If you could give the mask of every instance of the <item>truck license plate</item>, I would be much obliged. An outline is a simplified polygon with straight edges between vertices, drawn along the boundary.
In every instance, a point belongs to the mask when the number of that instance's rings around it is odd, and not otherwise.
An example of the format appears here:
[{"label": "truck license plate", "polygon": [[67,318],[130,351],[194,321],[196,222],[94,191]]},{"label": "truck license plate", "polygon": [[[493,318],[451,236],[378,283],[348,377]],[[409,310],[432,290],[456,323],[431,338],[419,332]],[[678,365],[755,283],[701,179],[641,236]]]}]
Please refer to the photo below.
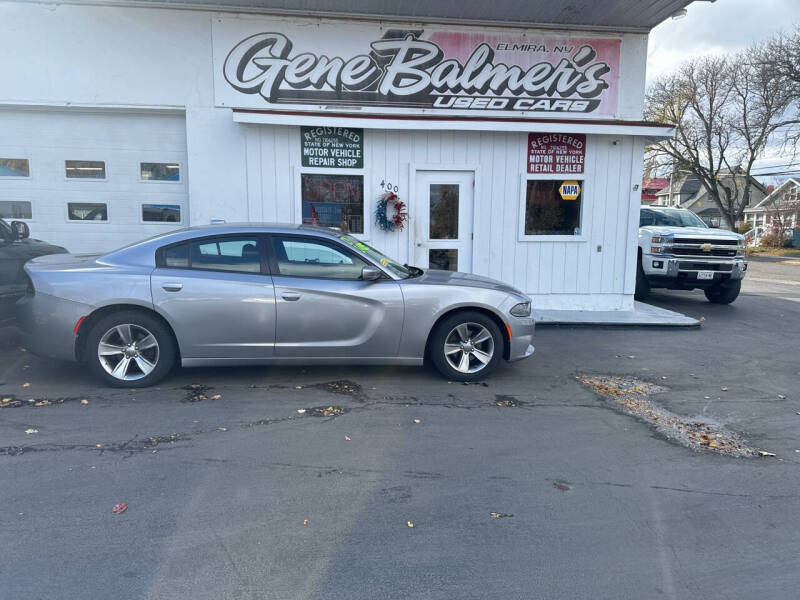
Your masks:
[{"label": "truck license plate", "polygon": [[713,280],[714,276],[714,272],[712,271],[698,271],[697,276],[698,280]]}]

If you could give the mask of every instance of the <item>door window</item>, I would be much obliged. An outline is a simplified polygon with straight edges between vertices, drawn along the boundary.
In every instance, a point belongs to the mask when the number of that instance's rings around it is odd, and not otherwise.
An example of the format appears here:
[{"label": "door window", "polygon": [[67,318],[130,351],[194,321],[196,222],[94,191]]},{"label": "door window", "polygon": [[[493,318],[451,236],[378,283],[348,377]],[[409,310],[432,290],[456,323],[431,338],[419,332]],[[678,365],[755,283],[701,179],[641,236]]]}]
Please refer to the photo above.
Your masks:
[{"label": "door window", "polygon": [[429,239],[457,239],[459,222],[459,184],[431,184],[429,188],[430,209],[429,228]]},{"label": "door window", "polygon": [[272,241],[277,270],[276,274],[284,276],[330,279],[360,280],[365,262],[333,244],[308,238],[284,237],[273,237]]},{"label": "door window", "polygon": [[160,266],[171,268],[189,268],[193,269],[247,273],[261,273],[261,257],[258,238],[253,236],[236,237],[205,238],[197,241],[171,246],[163,249],[159,262]]}]

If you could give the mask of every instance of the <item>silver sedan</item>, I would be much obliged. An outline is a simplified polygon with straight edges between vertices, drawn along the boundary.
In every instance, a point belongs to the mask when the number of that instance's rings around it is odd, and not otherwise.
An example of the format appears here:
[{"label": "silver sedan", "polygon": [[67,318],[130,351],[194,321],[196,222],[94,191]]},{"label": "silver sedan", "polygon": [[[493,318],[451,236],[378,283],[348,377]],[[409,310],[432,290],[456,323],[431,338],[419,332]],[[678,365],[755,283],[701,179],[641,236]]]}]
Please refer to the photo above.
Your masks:
[{"label": "silver sedan", "polygon": [[141,387],[157,383],[179,362],[182,366],[231,365],[299,362],[307,364],[338,363],[420,365],[427,358],[451,381],[473,381],[488,375],[502,359],[514,361],[534,353],[530,299],[516,289],[498,281],[471,274],[423,269],[399,264],[359,240],[335,230],[305,226],[219,224],[177,230],[101,256],[52,255],[34,259],[25,266],[30,282],[28,293],[18,304],[21,322],[29,337],[28,346],[39,355],[81,362],[110,386]]}]

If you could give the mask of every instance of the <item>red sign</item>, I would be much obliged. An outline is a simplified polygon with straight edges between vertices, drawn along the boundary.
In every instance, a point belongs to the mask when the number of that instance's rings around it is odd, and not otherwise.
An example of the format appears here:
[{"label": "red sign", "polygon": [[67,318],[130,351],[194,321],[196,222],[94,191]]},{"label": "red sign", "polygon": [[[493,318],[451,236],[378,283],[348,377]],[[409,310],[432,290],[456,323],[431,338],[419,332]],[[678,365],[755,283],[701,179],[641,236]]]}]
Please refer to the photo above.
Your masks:
[{"label": "red sign", "polygon": [[529,133],[527,148],[527,172],[531,174],[582,174],[584,170],[586,143],[586,136],[582,134],[538,133]]}]

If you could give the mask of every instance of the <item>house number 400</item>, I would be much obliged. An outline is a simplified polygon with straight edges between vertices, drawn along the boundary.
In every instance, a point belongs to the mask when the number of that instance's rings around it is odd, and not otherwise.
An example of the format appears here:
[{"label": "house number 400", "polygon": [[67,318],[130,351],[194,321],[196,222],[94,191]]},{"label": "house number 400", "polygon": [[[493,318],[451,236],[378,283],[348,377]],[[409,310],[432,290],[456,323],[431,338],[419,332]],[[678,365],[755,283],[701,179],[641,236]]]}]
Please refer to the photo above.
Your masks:
[{"label": "house number 400", "polygon": [[382,180],[380,184],[380,187],[388,192],[392,192],[397,193],[399,188],[395,184],[394,186],[389,182],[384,181],[386,180]]}]

